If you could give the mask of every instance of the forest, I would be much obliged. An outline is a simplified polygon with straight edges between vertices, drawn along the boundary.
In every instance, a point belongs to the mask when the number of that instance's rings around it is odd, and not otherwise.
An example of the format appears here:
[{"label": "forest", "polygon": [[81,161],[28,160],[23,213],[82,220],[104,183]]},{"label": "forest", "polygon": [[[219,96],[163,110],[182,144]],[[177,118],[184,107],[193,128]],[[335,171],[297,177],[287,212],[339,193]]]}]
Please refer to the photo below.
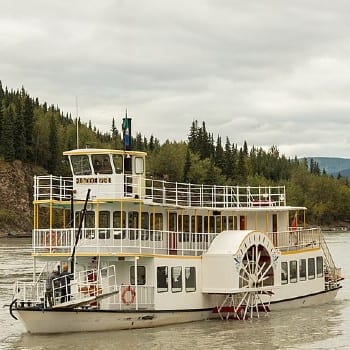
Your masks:
[{"label": "forest", "polygon": [[[327,175],[325,171],[320,169],[316,161],[296,158],[290,159],[279,153],[278,146],[272,145],[267,151],[256,145],[249,146],[245,140],[242,146],[234,143],[234,135],[223,140],[220,135],[215,136],[207,130],[206,123],[193,120],[188,133],[182,141],[166,141],[162,144],[153,134],[148,139],[139,132],[132,136],[133,149],[148,152],[147,174],[156,178],[165,178],[173,181],[209,184],[252,186],[281,185],[286,186],[288,204],[307,207],[308,223],[320,225],[335,225],[347,223],[349,219],[350,199],[350,190],[348,178],[339,176],[335,178]],[[30,96],[24,88],[10,91],[0,82],[0,158],[6,162],[20,161],[27,164],[44,168],[49,174],[62,175],[70,175],[69,169],[61,152],[76,148],[76,129],[79,122],[79,145],[97,148],[123,148],[122,117],[119,121],[112,118],[109,132],[101,132],[91,122],[85,123],[60,110],[58,106],[48,104]]]}]

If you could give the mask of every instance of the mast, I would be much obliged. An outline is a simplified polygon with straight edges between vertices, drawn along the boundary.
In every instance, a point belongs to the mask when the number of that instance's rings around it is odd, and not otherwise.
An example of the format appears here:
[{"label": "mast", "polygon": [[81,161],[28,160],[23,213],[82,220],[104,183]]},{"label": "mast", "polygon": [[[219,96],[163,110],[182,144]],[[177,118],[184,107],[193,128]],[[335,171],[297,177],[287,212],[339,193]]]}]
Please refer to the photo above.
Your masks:
[{"label": "mast", "polygon": [[79,128],[78,111],[78,96],[76,96],[76,137],[77,145],[77,149],[79,149]]}]

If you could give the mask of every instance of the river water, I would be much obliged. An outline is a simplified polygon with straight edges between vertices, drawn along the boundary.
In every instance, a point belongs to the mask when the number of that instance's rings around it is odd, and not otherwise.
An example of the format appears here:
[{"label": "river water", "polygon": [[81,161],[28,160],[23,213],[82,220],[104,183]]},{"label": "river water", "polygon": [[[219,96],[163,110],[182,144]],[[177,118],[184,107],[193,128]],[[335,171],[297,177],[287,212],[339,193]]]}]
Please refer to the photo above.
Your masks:
[{"label": "river water", "polygon": [[16,321],[9,316],[8,308],[2,305],[10,303],[12,296],[12,284],[15,279],[31,279],[31,270],[30,241],[26,239],[0,239],[0,349],[33,350],[56,350],[82,349],[86,350],[133,349],[193,349],[247,349],[251,350],[258,349],[270,350],[277,349],[350,349],[350,287],[348,282],[350,277],[349,255],[350,245],[350,233],[344,232],[326,234],[326,240],[338,266],[342,267],[345,279],[343,287],[335,300],[328,304],[316,307],[277,312],[273,312],[268,316],[245,321],[205,321],[150,329],[54,335],[31,335],[26,333],[20,321]]}]

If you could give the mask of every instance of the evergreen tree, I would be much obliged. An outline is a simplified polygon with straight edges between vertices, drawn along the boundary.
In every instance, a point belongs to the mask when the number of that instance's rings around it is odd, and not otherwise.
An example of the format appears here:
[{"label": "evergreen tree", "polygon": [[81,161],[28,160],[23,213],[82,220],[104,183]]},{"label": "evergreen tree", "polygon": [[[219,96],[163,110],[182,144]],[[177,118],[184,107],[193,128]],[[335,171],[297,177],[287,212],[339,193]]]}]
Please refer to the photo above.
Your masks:
[{"label": "evergreen tree", "polygon": [[58,168],[58,162],[60,158],[59,152],[58,137],[58,133],[57,126],[54,115],[52,113],[50,117],[49,132],[49,154],[48,165],[47,169],[50,174],[55,174]]},{"label": "evergreen tree", "polygon": [[2,114],[3,116],[2,126],[1,141],[1,149],[4,156],[4,160],[8,162],[12,162],[15,158],[14,135],[14,123],[13,125],[14,113],[13,106],[11,105],[7,106],[7,108],[3,102]]},{"label": "evergreen tree", "polygon": [[24,161],[27,159],[26,154],[26,133],[24,123],[24,106],[21,100],[17,100],[17,105],[15,109],[14,124],[14,138],[15,158]]},{"label": "evergreen tree", "polygon": [[189,177],[191,166],[191,158],[190,151],[189,147],[187,147],[186,152],[184,165],[183,176],[183,181],[185,182],[189,182]]}]

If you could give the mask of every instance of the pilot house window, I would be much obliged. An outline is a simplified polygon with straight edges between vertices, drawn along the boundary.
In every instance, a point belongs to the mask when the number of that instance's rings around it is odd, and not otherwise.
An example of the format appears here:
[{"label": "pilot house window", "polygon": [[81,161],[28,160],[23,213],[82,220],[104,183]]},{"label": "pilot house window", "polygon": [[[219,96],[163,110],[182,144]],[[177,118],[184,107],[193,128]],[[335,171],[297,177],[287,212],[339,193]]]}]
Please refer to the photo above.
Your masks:
[{"label": "pilot house window", "polygon": [[86,155],[72,155],[70,158],[74,175],[90,175],[93,173],[92,172],[88,156]]},{"label": "pilot house window", "polygon": [[109,157],[110,156],[106,155],[97,154],[91,156],[92,160],[92,162],[95,174],[112,174],[112,169]]}]

